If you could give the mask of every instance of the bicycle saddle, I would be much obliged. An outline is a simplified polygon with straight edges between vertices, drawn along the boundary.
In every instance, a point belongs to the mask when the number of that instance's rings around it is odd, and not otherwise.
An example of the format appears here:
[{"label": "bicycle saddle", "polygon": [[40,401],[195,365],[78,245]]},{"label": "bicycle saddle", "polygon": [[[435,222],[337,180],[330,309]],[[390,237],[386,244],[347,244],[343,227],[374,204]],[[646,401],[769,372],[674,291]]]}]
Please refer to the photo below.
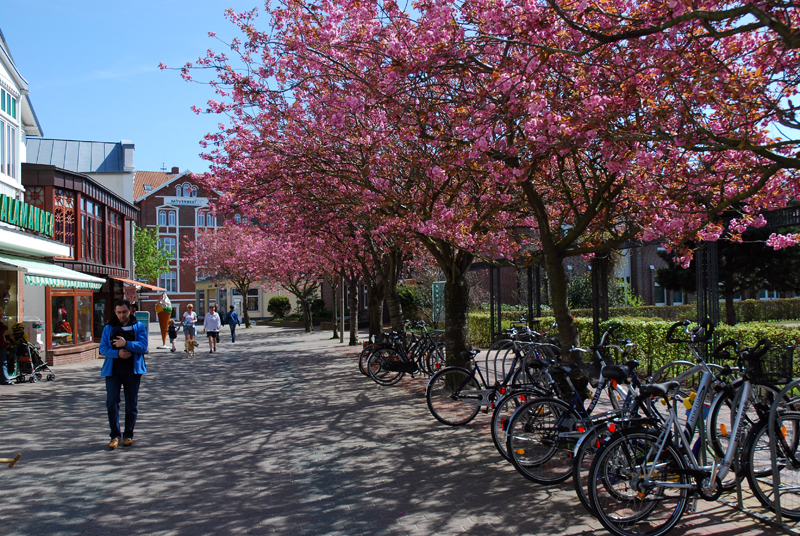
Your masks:
[{"label": "bicycle saddle", "polygon": [[674,380],[668,382],[652,384],[641,387],[639,398],[646,398],[650,396],[665,397],[668,392],[680,387],[680,383]]},{"label": "bicycle saddle", "polygon": [[628,383],[632,373],[639,365],[638,361],[630,361],[623,365],[607,365],[602,368],[601,371],[602,376],[609,380],[613,380],[619,383]]}]

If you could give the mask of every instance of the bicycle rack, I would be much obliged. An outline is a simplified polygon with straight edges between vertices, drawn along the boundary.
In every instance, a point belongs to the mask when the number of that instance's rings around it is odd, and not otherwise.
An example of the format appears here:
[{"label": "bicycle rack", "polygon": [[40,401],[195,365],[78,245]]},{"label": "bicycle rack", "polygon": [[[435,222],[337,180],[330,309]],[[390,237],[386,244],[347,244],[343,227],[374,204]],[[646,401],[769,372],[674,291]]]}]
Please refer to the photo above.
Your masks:
[{"label": "bicycle rack", "polygon": [[784,387],[774,401],[770,409],[769,422],[770,455],[771,459],[773,476],[774,498],[774,505],[777,523],[782,525],[783,523],[780,507],[780,473],[778,472],[776,442],[775,438],[776,436],[775,421],[780,403],[785,396],[794,389],[800,386],[800,379],[795,379]]}]

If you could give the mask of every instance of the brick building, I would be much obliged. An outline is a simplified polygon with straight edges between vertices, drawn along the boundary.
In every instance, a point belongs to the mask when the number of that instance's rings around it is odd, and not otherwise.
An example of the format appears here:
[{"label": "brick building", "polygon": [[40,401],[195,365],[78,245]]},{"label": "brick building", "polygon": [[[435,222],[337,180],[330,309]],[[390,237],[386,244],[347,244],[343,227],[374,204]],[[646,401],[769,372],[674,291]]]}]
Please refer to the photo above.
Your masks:
[{"label": "brick building", "polygon": [[[174,253],[170,269],[159,277],[157,285],[165,289],[175,309],[173,314],[177,319],[188,303],[196,305],[196,284],[197,276],[194,264],[189,259],[184,244],[194,240],[199,229],[216,228],[216,218],[210,214],[209,203],[218,197],[215,193],[206,189],[193,179],[190,171],[181,172],[174,166],[170,172],[137,171],[134,181],[134,196],[136,206],[140,209],[138,226],[145,228],[159,227],[159,239],[162,247]],[[155,305],[162,292],[142,292],[140,299],[140,310],[150,312],[151,318],[155,318]]]}]

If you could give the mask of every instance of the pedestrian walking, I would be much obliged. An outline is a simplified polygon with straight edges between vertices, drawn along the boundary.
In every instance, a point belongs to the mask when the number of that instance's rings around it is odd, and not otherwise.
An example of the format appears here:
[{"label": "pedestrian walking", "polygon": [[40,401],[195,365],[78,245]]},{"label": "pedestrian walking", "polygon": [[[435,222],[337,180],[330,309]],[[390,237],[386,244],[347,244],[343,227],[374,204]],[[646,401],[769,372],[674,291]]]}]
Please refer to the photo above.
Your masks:
[{"label": "pedestrian walking", "polygon": [[194,340],[196,332],[195,324],[197,323],[197,314],[193,310],[193,306],[190,304],[188,304],[182,318],[183,331],[185,336],[185,341],[190,341]]},{"label": "pedestrian walking", "polygon": [[4,385],[16,385],[10,379],[8,375],[7,352],[7,345],[5,337],[5,333],[8,329],[8,326],[4,323],[0,321],[0,366],[2,369],[2,373],[0,376],[0,382]]},{"label": "pedestrian walking", "polygon": [[236,341],[236,335],[235,331],[237,326],[240,325],[240,320],[238,315],[235,310],[235,307],[231,304],[229,312],[225,316],[225,322],[230,328],[232,340],[234,344]]},{"label": "pedestrian walking", "polygon": [[170,318],[168,325],[168,334],[171,346],[170,350],[172,353],[176,352],[175,341],[177,338],[177,327],[174,320]]},{"label": "pedestrian walking", "polygon": [[[107,404],[111,440],[108,445],[110,449],[115,449],[122,439],[123,447],[132,446],[134,429],[138,414],[138,394],[141,376],[147,372],[144,356],[148,349],[148,335],[146,327],[131,314],[130,301],[118,299],[115,303],[114,316],[103,329],[99,350],[105,358],[100,375],[106,378]],[[124,432],[120,432],[119,414],[120,410],[120,389],[124,389],[125,405],[125,425]]]},{"label": "pedestrian walking", "polygon": [[209,353],[214,353],[216,350],[216,344],[218,339],[221,322],[219,315],[216,311],[216,306],[212,305],[209,309],[209,311],[204,318],[204,327],[208,337],[209,347]]}]

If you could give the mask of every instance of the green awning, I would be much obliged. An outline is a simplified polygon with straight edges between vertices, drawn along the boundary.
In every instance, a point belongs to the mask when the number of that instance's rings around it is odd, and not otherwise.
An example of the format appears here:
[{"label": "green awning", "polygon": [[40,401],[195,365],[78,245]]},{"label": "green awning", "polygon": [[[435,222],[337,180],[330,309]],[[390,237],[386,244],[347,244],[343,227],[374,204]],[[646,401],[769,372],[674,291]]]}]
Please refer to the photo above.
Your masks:
[{"label": "green awning", "polygon": [[100,289],[105,282],[105,279],[95,277],[44,261],[8,255],[0,255],[0,269],[4,270],[19,271],[25,273],[25,283],[34,286],[49,286],[59,288]]}]

